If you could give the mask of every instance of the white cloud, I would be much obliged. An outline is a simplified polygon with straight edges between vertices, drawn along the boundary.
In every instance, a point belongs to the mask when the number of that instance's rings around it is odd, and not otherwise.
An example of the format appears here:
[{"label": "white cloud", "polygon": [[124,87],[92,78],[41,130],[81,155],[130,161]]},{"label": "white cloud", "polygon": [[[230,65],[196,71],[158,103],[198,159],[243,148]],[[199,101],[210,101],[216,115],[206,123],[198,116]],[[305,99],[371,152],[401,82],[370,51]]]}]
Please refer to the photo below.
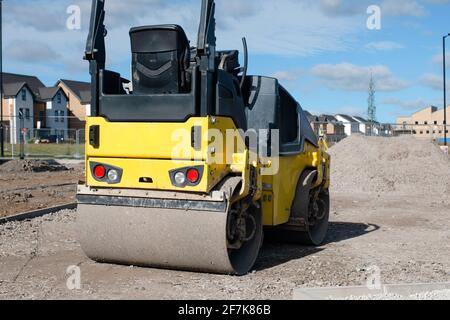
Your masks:
[{"label": "white cloud", "polygon": [[421,79],[421,83],[426,86],[435,90],[443,91],[443,77],[435,74],[425,74]]},{"label": "white cloud", "polygon": [[[266,54],[301,57],[314,55],[324,52],[330,53],[344,51],[354,48],[357,35],[364,30],[366,7],[374,1],[368,0],[216,0],[217,34],[219,49],[239,49],[241,45],[241,36],[247,36],[250,54]],[[82,60],[90,15],[91,0],[17,0],[4,2],[4,45],[21,41],[21,51],[14,55],[14,59],[5,60],[5,70],[16,71],[24,69],[23,64],[29,61],[30,52],[36,49],[38,43],[53,61],[46,71],[47,77],[80,77],[87,78],[86,65]],[[107,44],[108,50],[108,67],[123,72],[129,72],[130,48],[128,31],[131,26],[169,23],[175,23],[183,25],[193,46],[196,42],[201,0],[134,0],[130,1],[118,0],[106,0],[106,22],[108,30]],[[403,14],[417,16],[422,2],[411,0],[394,0],[404,4],[404,9],[399,8],[392,4],[393,0],[382,0],[385,5],[383,14]],[[65,23],[68,16],[66,10],[69,5],[79,5],[81,9],[82,29],[78,31],[66,30]],[[37,73],[40,67],[27,65],[28,73]],[[426,0],[438,4],[447,4],[445,0]],[[361,15],[364,19],[355,18],[355,15]]]},{"label": "white cloud", "polygon": [[38,41],[30,40],[14,40],[9,42],[7,46],[8,49],[5,53],[6,59],[10,59],[16,61],[27,64],[42,63],[51,63],[61,58],[61,54],[60,54],[53,49],[46,43]]},{"label": "white cloud", "polygon": [[378,42],[371,42],[369,43],[365,46],[367,49],[381,51],[387,51],[399,49],[403,49],[405,47],[401,44],[396,42],[388,41],[380,41]]},{"label": "white cloud", "polygon": [[[439,53],[435,55],[432,58],[433,63],[434,63],[442,67],[443,63],[443,53]],[[447,52],[446,57],[447,68],[450,68],[450,53],[448,53]]]},{"label": "white cloud", "polygon": [[299,79],[299,78],[303,72],[303,70],[297,69],[293,70],[285,71],[280,71],[276,72],[271,76],[281,81],[292,82],[293,82]]},{"label": "white cloud", "polygon": [[396,98],[388,98],[390,99],[385,99],[382,104],[388,105],[397,106],[403,109],[408,110],[416,110],[421,109],[434,103],[435,102],[434,100],[431,104],[429,100],[421,99],[421,98],[413,100],[404,100]]},{"label": "white cloud", "polygon": [[[378,4],[371,0],[320,0],[318,2],[321,9],[325,14],[331,17],[362,15],[366,15],[366,10],[369,5]],[[382,10],[382,14],[388,16],[407,16],[420,17],[426,14],[425,7],[420,0],[385,0],[381,2],[378,1]],[[448,0],[426,0],[425,2],[436,4],[444,4],[448,3]]]},{"label": "white cloud", "polygon": [[336,110],[336,114],[343,114],[353,116],[358,116],[363,117],[367,115],[367,111],[364,107],[346,106],[342,106],[344,107],[340,107]]},{"label": "white cloud", "polygon": [[420,17],[425,15],[425,10],[424,6],[417,1],[413,0],[384,0],[381,6],[383,14],[394,16],[409,16]]},{"label": "white cloud", "polygon": [[319,3],[321,10],[326,14],[330,16],[342,16],[361,15],[366,14],[366,10],[370,2],[366,0],[320,0]]},{"label": "white cloud", "polygon": [[337,65],[325,64],[317,65],[311,69],[312,74],[321,79],[323,83],[332,89],[338,90],[355,91],[367,91],[369,85],[370,75],[373,74],[377,91],[395,91],[403,89],[409,86],[409,85],[406,81],[396,78],[392,73],[388,67],[382,65],[366,66],[359,66],[348,63],[335,64]]}]

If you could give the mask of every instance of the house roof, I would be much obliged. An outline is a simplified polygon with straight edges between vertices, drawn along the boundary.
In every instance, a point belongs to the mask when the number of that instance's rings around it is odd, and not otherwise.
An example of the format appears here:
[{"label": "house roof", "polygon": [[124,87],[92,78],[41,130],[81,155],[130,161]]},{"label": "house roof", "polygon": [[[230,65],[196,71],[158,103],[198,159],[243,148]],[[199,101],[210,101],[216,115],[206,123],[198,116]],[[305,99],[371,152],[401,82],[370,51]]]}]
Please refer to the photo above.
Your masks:
[{"label": "house roof", "polygon": [[339,122],[334,116],[330,115],[320,115],[319,117],[319,121],[322,122]]},{"label": "house roof", "polygon": [[15,97],[24,86],[26,86],[26,83],[24,82],[20,82],[16,83],[4,83],[3,86],[3,93],[5,98]]},{"label": "house roof", "polygon": [[47,101],[49,101],[53,99],[60,90],[63,91],[58,87],[44,87],[39,89],[40,91],[40,95],[42,100]]},{"label": "house roof", "polygon": [[355,116],[352,118],[361,123],[368,123],[369,121],[364,119],[364,118],[357,116]]},{"label": "house roof", "polygon": [[356,122],[353,118],[347,115],[342,114],[338,114],[337,116],[336,114],[336,117],[340,117],[344,119],[345,121],[350,122]]},{"label": "house roof", "polygon": [[61,79],[56,84],[57,87],[60,83],[62,83],[79,99],[82,104],[89,104],[91,101],[91,84],[87,82],[75,81],[71,80]]},{"label": "house roof", "polygon": [[304,112],[307,118],[310,122],[314,122],[318,121],[318,120],[317,116],[316,116],[305,110],[304,111]]},{"label": "house roof", "polygon": [[[20,86],[19,91],[23,86],[25,83],[29,89],[33,94],[37,100],[41,100],[40,93],[39,89],[46,86],[38,78],[34,76],[24,75],[9,73],[3,73],[3,80],[5,97],[7,95],[6,93],[7,89],[13,91]],[[19,92],[17,91],[14,96]]]}]

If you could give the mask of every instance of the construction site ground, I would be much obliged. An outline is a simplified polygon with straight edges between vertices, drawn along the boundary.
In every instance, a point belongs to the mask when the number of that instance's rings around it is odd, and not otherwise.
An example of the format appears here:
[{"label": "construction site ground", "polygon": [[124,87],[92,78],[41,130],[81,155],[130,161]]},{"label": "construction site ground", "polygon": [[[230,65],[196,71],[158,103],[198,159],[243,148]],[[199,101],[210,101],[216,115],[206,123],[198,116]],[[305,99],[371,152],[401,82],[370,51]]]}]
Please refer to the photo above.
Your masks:
[{"label": "construction site ground", "polygon": [[[76,211],[65,211],[23,222],[11,222],[0,225],[0,299],[292,299],[294,289],[304,287],[358,286],[366,284],[368,277],[373,277],[374,270],[380,270],[381,282],[385,284],[412,283],[438,283],[450,281],[450,202],[447,175],[450,171],[449,160],[436,147],[410,140],[381,139],[354,137],[337,145],[329,151],[334,158],[332,175],[340,181],[333,181],[332,196],[331,225],[325,244],[317,248],[266,241],[253,272],[243,277],[237,277],[94,263],[84,255],[77,241],[75,229]],[[33,181],[45,191],[49,184],[74,183],[84,174],[76,165],[69,171],[30,173],[4,175],[0,168],[1,197],[15,189],[31,188]],[[76,194],[73,188],[54,198],[48,192],[42,204],[69,203]],[[73,289],[66,270],[78,265],[80,272],[80,289]],[[2,199],[3,214],[32,209],[32,205],[22,207],[23,202],[5,207]],[[422,161],[422,170],[410,170],[411,162]],[[428,172],[431,167],[441,171],[433,180],[434,172]],[[40,194],[28,191],[34,196],[29,199],[40,199]],[[425,177],[415,182],[416,188],[410,184],[418,177]],[[400,172],[397,176],[391,172],[391,167]],[[348,153],[349,148],[353,150],[354,161]],[[371,157],[365,148],[374,152]],[[402,177],[402,171],[407,173],[408,177]],[[59,192],[62,187],[53,187]]]},{"label": "construction site ground", "polygon": [[13,161],[0,161],[0,218],[24,212],[36,210],[44,208],[76,202],[75,197],[77,182],[84,179],[84,167],[82,162],[78,161],[62,161],[58,162],[54,161],[28,160],[15,160]]}]

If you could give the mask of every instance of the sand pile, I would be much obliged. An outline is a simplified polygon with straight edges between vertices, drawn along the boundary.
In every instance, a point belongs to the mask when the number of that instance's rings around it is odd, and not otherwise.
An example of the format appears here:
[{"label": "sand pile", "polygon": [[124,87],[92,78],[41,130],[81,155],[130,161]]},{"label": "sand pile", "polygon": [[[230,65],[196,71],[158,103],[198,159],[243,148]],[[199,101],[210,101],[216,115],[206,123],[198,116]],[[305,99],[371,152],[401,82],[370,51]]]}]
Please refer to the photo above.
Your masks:
[{"label": "sand pile", "polygon": [[337,192],[366,192],[383,194],[387,193],[410,194],[425,194],[441,195],[445,193],[450,194],[450,159],[442,152],[438,146],[429,141],[421,140],[408,136],[393,138],[367,137],[356,135],[348,138],[337,144],[328,151],[332,156],[332,191]]},{"label": "sand pile", "polygon": [[0,165],[0,172],[16,173],[27,172],[53,172],[66,171],[70,169],[52,160],[12,160],[4,163]]}]

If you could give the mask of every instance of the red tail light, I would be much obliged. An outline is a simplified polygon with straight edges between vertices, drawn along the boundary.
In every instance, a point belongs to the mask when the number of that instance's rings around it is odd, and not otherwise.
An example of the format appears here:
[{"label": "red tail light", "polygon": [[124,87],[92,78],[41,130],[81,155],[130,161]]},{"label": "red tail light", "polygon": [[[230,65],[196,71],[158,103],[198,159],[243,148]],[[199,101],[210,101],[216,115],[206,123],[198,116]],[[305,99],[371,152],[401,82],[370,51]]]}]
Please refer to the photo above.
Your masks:
[{"label": "red tail light", "polygon": [[104,166],[100,165],[97,165],[94,169],[94,173],[95,177],[100,179],[104,178],[106,174],[106,170]]},{"label": "red tail light", "polygon": [[189,169],[187,172],[186,176],[188,180],[190,183],[194,183],[198,182],[200,175],[198,170],[194,169]]}]

